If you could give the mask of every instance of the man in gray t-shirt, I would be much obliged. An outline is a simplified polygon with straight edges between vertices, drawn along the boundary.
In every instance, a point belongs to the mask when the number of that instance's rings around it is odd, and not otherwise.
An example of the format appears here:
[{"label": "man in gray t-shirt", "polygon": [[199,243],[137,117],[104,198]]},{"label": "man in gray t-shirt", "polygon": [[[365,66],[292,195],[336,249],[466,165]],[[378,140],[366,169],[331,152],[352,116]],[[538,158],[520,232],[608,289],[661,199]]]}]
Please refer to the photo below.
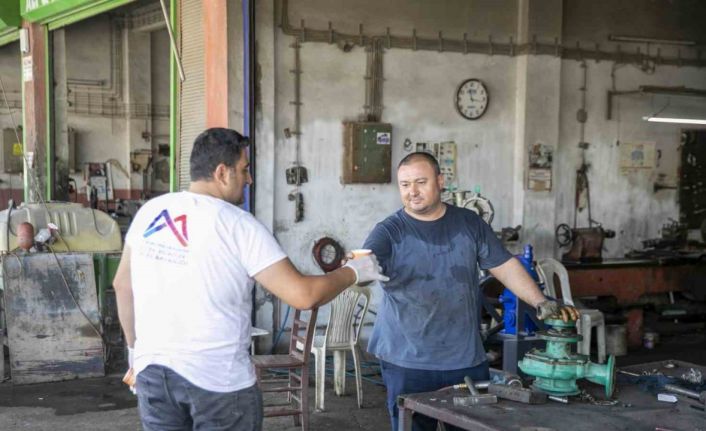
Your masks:
[{"label": "man in gray t-shirt", "polygon": [[[488,225],[472,211],[444,204],[439,197],[444,184],[436,158],[426,153],[413,153],[403,158],[398,167],[398,185],[404,207],[376,225],[363,246],[373,251],[390,281],[383,283],[383,298],[367,349],[381,360],[383,379],[387,388],[387,403],[391,418],[393,430],[397,430],[397,414],[396,399],[399,394],[431,391],[463,381],[464,375],[476,380],[488,379],[488,367],[479,331],[480,293],[478,287],[478,267],[487,270],[521,299],[538,309],[538,317],[543,319],[551,315],[561,315],[564,320],[577,318],[579,313],[572,307],[561,306],[555,301],[546,299],[522,266],[502,245]],[[415,414],[413,430],[436,430],[436,422]]]}]

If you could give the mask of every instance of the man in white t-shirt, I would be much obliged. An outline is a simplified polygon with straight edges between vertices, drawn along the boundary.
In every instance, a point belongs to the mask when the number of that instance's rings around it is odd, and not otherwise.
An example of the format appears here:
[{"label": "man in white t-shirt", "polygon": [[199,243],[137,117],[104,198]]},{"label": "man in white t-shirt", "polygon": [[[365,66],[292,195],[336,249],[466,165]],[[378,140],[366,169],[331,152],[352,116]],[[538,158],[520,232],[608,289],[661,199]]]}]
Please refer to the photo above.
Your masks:
[{"label": "man in white t-shirt", "polygon": [[141,420],[146,430],[184,430],[199,429],[240,430],[262,430],[262,400],[248,352],[250,341],[252,301],[252,288],[255,281],[295,308],[307,309],[325,304],[351,284],[385,279],[374,255],[351,260],[342,268],[322,276],[304,276],[294,267],[272,235],[249,213],[237,207],[243,200],[245,186],[252,183],[246,149],[248,140],[231,129],[211,128],[196,137],[190,160],[191,183],[189,191],[167,194],[148,201],[136,215],[127,234],[122,258],[113,284],[116,292],[119,316],[130,352],[130,367],[137,376],[136,386]]}]

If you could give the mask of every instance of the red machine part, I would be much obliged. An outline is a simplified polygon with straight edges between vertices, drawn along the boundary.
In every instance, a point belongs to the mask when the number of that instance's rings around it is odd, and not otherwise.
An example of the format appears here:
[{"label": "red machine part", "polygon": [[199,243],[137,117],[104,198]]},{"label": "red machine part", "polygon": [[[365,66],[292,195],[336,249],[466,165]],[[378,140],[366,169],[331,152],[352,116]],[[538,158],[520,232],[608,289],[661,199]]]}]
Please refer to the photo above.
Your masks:
[{"label": "red machine part", "polygon": [[344,251],[341,245],[335,240],[329,237],[323,237],[318,240],[315,243],[312,250],[313,255],[316,262],[324,272],[330,272],[340,267],[344,255]]},{"label": "red machine part", "polygon": [[28,251],[34,244],[34,226],[28,222],[24,222],[18,225],[17,232],[17,243],[18,247],[26,251]]},{"label": "red machine part", "polygon": [[612,296],[616,298],[618,304],[626,307],[635,306],[627,312],[627,326],[628,344],[632,347],[638,346],[642,343],[643,309],[637,306],[639,298],[644,295],[693,290],[694,286],[703,286],[703,280],[706,280],[706,265],[698,263],[688,263],[665,265],[661,265],[656,262],[645,262],[640,264],[611,264],[567,265],[573,298],[600,296]]}]

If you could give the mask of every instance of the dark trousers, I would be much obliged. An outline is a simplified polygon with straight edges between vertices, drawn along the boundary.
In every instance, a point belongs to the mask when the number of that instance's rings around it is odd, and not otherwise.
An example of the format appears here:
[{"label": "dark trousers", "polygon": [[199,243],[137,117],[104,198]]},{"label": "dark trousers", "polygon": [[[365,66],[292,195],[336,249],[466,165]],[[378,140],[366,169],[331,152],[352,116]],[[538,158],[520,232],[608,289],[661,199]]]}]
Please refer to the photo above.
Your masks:
[{"label": "dark trousers", "polygon": [[263,418],[262,394],[256,385],[238,391],[225,393],[208,391],[194,385],[172,370],[163,366],[151,365],[138,374],[136,387],[137,391],[139,412],[144,429],[148,431],[207,431],[261,431]]},{"label": "dark trousers", "polygon": [[[449,386],[465,382],[463,377],[468,376],[474,380],[489,380],[489,367],[486,361],[474,367],[452,370],[424,370],[401,367],[381,360],[382,377],[387,390],[387,405],[390,416],[393,431],[398,431],[398,416],[397,397],[402,394],[407,394],[434,391]],[[435,431],[437,426],[436,420],[416,413],[413,417],[413,431]],[[457,428],[448,426],[448,430]]]}]

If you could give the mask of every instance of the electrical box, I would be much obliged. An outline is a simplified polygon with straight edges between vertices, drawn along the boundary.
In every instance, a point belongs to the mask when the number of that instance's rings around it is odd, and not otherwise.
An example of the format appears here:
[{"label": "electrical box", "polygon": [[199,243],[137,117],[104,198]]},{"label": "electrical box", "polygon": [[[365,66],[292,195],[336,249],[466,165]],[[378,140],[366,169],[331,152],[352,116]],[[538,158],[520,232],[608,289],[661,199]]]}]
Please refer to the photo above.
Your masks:
[{"label": "electrical box", "polygon": [[18,142],[17,136],[14,129],[10,128],[3,129],[3,140],[2,163],[3,172],[11,174],[22,173],[23,171],[23,147],[22,142]]},{"label": "electrical box", "polygon": [[343,143],[344,147],[341,180],[343,184],[362,183],[391,183],[391,154],[392,128],[391,124],[370,122],[343,122]]}]

